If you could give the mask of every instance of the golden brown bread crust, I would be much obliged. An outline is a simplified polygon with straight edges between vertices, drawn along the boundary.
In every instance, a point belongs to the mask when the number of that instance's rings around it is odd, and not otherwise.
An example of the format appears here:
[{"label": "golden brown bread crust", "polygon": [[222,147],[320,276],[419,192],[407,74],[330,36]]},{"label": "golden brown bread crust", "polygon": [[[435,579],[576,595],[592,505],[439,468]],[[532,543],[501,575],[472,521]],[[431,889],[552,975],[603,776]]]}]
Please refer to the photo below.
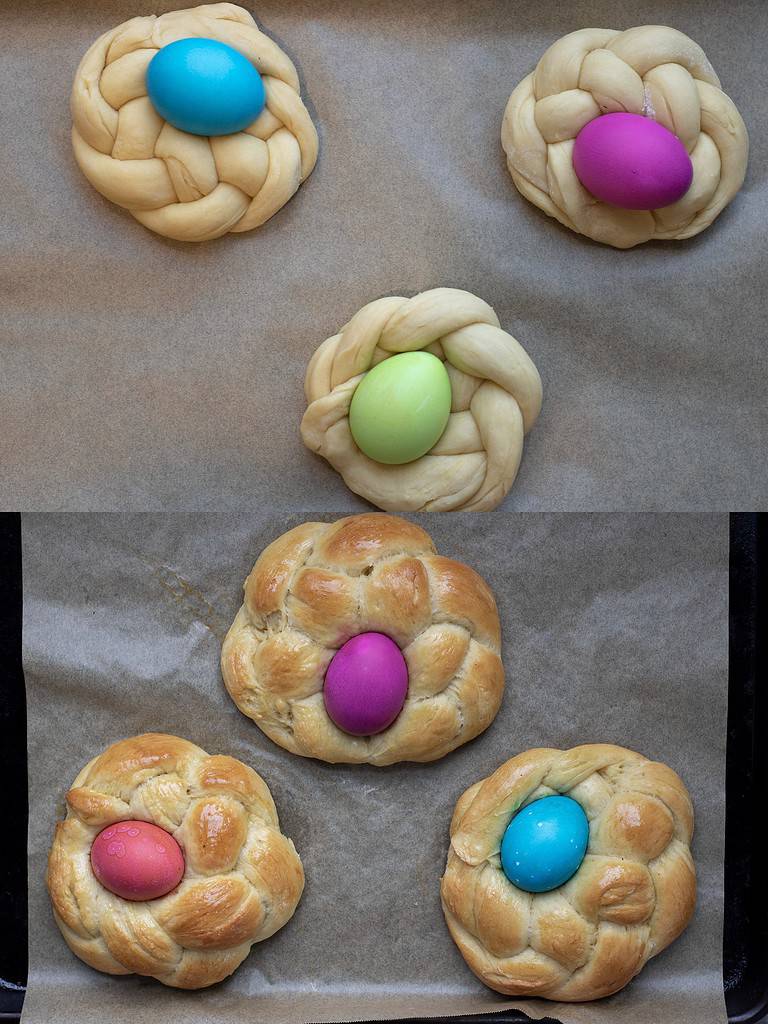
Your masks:
[{"label": "golden brown bread crust", "polygon": [[[696,894],[695,870],[689,847],[693,829],[693,809],[684,784],[672,770],[625,748],[594,743],[565,750],[533,749],[510,759],[486,779],[471,786],[458,801],[451,824],[451,844],[440,893],[448,929],[471,970],[488,986],[507,995],[540,997],[563,1001],[585,1001],[609,995],[620,989],[684,930],[693,913]],[[521,891],[507,879],[500,865],[500,843],[510,818],[521,806],[552,793],[567,794],[582,804],[591,825],[587,854],[575,875],[563,886],[548,893],[534,894]]]},{"label": "golden brown bread crust", "polygon": [[[486,583],[469,567],[438,555],[427,532],[409,521],[379,512],[348,517],[331,524],[306,523],[279,537],[263,551],[245,583],[244,602],[224,642],[221,661],[224,682],[234,701],[271,739],[291,752],[332,762],[388,764],[400,761],[433,761],[481,733],[493,720],[501,703],[504,683],[500,654],[500,625],[494,597]],[[368,631],[383,632],[401,647],[409,670],[409,690],[404,708],[393,725],[374,737],[352,737],[336,727],[325,712],[322,691],[325,672],[336,650],[354,635]]]},{"label": "golden brown bread crust", "polygon": [[[57,825],[48,863],[47,881],[56,920],[71,950],[92,967],[111,974],[136,973],[151,976],[169,986],[192,989],[211,985],[230,975],[248,955],[252,944],[272,935],[290,919],[303,892],[304,878],[301,862],[292,842],[280,832],[276,809],[267,785],[253,769],[229,756],[209,754],[186,740],[163,734],[145,734],[115,743],[81,770],[67,796],[67,817]],[[185,853],[185,874],[179,886],[161,899],[143,902],[126,901],[101,886],[90,868],[90,847],[97,833],[108,825],[124,819],[149,820],[173,834]]]}]

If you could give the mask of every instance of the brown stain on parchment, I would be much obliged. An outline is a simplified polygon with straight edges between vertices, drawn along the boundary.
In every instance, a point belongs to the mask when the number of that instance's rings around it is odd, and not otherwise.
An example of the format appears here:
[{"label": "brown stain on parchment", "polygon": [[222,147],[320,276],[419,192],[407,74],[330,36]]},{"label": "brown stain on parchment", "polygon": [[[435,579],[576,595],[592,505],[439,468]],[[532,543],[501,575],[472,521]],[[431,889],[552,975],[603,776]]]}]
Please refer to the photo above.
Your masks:
[{"label": "brown stain on parchment", "polygon": [[203,625],[222,643],[231,624],[208,600],[200,589],[167,565],[155,565],[145,562],[152,569],[152,575],[164,590],[185,614]]}]

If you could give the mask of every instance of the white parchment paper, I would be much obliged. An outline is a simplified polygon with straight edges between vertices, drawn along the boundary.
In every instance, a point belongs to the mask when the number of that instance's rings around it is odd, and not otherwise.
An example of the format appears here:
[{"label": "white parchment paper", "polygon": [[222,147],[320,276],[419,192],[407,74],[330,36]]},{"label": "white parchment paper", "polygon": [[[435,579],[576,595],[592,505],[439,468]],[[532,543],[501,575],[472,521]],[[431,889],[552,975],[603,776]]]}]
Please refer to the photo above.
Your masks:
[{"label": "white parchment paper", "polygon": [[[506,510],[716,510],[768,508],[765,318],[768,134],[765,58],[768,6],[763,0],[705,3],[698,0],[551,0],[512,4],[487,0],[262,0],[253,13],[295,60],[322,140],[318,166],[293,200],[261,230],[196,246],[170,242],[152,234],[90,188],[71,156],[68,96],[77,62],[95,37],[132,16],[187,6],[194,0],[8,0],[2,5],[0,303],[7,317],[0,329],[0,504],[9,509],[54,510],[230,509],[248,506],[276,487],[297,506],[319,490],[333,508],[364,508],[327,464],[304,448],[299,435],[305,367],[314,349],[371,299],[444,285],[467,288],[491,303],[540,368],[545,390],[543,414],[529,437],[519,477]],[[575,236],[519,197],[507,173],[499,139],[502,114],[510,92],[556,38],[582,26],[625,28],[645,23],[673,25],[700,42],[747,123],[753,149],[745,188],[710,230],[686,243],[655,243],[622,253]]]},{"label": "white parchment paper", "polygon": [[[284,530],[307,519],[334,520],[339,512],[319,502],[293,511],[259,501],[250,514],[160,515],[36,515],[23,518],[24,600],[24,663],[28,691],[30,807],[30,976],[24,1024],[209,1024],[295,1024],[494,1011],[513,1004],[480,985],[465,965],[444,927],[438,896],[452,810],[462,790],[514,754],[534,746],[603,741],[623,744],[670,764],[687,781],[697,813],[693,851],[700,885],[697,913],[688,931],[620,994],[598,1003],[568,1006],[540,1001],[524,1003],[526,1013],[559,1017],[566,1024],[715,1024],[726,1021],[721,978],[722,891],[727,675],[728,517],[724,516],[473,514],[413,517],[430,531],[441,553],[468,562],[488,580],[496,594],[501,615],[507,688],[501,711],[488,732],[433,765],[334,766],[293,756],[270,742],[229,700],[219,674],[220,643],[241,601],[241,583],[262,549]],[[284,832],[293,838],[304,862],[308,884],[294,919],[272,939],[258,945],[230,981],[197,993],[178,992],[147,979],[103,976],[75,959],[56,930],[43,881],[46,855],[65,792],[82,765],[113,741],[147,730],[169,731],[252,764],[272,788]]]}]

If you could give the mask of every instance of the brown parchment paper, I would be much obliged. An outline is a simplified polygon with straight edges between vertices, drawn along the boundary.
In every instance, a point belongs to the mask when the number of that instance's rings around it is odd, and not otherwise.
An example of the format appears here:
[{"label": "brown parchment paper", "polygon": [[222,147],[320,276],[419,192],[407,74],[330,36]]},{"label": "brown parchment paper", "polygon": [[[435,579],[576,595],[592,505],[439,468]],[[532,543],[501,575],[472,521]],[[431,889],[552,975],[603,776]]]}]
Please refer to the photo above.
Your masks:
[{"label": "brown parchment paper", "polygon": [[[694,0],[586,0],[510,3],[475,0],[265,0],[248,8],[296,61],[321,138],[319,165],[294,199],[261,230],[200,245],[172,243],[152,234],[94,192],[71,157],[68,95],[77,61],[96,36],[133,15],[189,6],[192,0],[5,0],[0,15],[3,58],[0,76],[2,227],[0,302],[8,315],[0,340],[0,504],[13,510],[241,509],[276,486],[295,505],[319,489],[333,508],[364,508],[327,464],[304,448],[299,437],[305,367],[314,349],[371,299],[447,285],[469,289],[489,301],[539,366],[545,389],[543,413],[527,442],[520,475],[504,506],[509,510],[716,510],[768,508],[765,316],[768,134],[765,52],[768,6],[763,0],[711,4]],[[644,23],[671,24],[700,42],[746,121],[753,148],[745,189],[711,229],[687,243],[653,243],[623,254],[575,236],[519,197],[506,171],[499,139],[502,112],[511,91],[555,38],[583,26],[625,28]]]},{"label": "brown parchment paper", "polygon": [[[24,1024],[209,1024],[294,1024],[481,1012],[516,1005],[481,986],[465,965],[444,927],[438,896],[452,810],[460,792],[514,754],[533,746],[605,741],[627,745],[676,768],[690,788],[696,811],[694,847],[701,889],[696,916],[686,933],[619,995],[598,1003],[568,1006],[537,1001],[523,1004],[531,1016],[553,1015],[567,1024],[715,1024],[726,1021],[721,980],[722,887],[727,674],[727,516],[491,514],[420,517],[442,553],[464,560],[486,577],[496,593],[501,614],[507,691],[496,722],[480,738],[433,765],[335,766],[293,756],[272,744],[228,699],[217,668],[221,640],[241,601],[241,583],[260,551],[282,531],[307,519],[334,520],[337,511],[318,503],[297,513],[257,506],[251,514],[32,516],[23,518],[25,675],[28,689],[30,808],[30,976]],[[252,764],[269,782],[285,832],[293,838],[304,862],[308,884],[294,919],[274,937],[258,946],[229,981],[196,994],[170,990],[149,979],[108,977],[85,966],[69,952],[53,921],[43,881],[46,854],[66,790],[83,764],[114,740],[148,730],[165,730]]]}]

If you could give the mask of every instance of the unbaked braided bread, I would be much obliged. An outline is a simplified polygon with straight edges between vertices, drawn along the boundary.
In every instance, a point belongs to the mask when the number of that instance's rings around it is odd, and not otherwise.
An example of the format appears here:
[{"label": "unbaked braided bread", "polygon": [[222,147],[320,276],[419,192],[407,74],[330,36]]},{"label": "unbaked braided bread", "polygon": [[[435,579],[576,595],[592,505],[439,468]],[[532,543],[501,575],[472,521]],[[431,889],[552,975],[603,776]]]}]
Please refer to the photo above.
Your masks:
[{"label": "unbaked braided bread", "polygon": [[[535,996],[564,1001],[592,1000],[616,992],[682,932],[693,914],[696,892],[695,870],[689,847],[693,829],[693,809],[684,785],[672,769],[617,745],[593,744],[565,750],[533,749],[510,759],[486,779],[471,786],[458,801],[451,825],[451,844],[441,890],[444,913],[451,934],[470,968],[488,986],[507,995]],[[502,871],[499,853],[503,833],[515,812],[529,802],[551,794],[566,794],[581,804],[591,824],[587,854],[575,875],[564,886],[547,893],[533,894],[517,889]]]},{"label": "unbaked braided bread", "polygon": [[[652,239],[684,239],[706,229],[741,188],[746,170],[749,143],[745,125],[732,100],[720,89],[720,82],[702,49],[682,32],[665,26],[640,26],[621,32],[605,29],[583,29],[567,34],[548,48],[533,72],[523,79],[511,95],[504,114],[501,136],[512,180],[523,195],[562,224],[597,241],[624,249]],[[572,154],[575,137],[586,124],[601,114],[624,111],[653,118],[680,138],[693,163],[693,181],[687,193],[672,205],[654,211],[624,210],[600,202],[582,186],[573,168]]]},{"label": "unbaked braided bread", "polygon": [[[235,4],[219,3],[153,16],[134,18],[101,36],[88,50],[77,69],[71,96],[73,122],[72,139],[76,161],[92,185],[106,198],[129,210],[140,223],[157,233],[182,241],[201,241],[256,228],[273,216],[291,197],[315,166],[318,146],[316,130],[300,96],[299,78],[292,62],[278,46],[258,29],[250,14]],[[231,46],[250,60],[263,77],[267,105],[254,122],[242,132],[209,138],[182,132],[161,119],[148,97],[145,79],[148,65],[161,46],[190,37],[212,38]]]},{"label": "unbaked braided bread", "polygon": [[[433,761],[481,733],[493,720],[501,703],[504,682],[500,651],[500,626],[494,596],[483,580],[469,567],[438,555],[428,533],[404,519],[373,513],[349,517],[330,524],[309,522],[285,533],[264,550],[246,581],[244,602],[223,644],[221,664],[225,684],[234,701],[274,742],[294,753],[327,761],[384,765],[404,760]],[[408,668],[409,686],[405,705],[393,725],[375,736],[358,738],[341,731],[326,714],[323,693],[324,674],[335,652],[351,637],[369,631],[384,633],[400,646]]]},{"label": "unbaked braided bread", "polygon": [[[291,919],[305,885],[301,862],[292,842],[280,832],[277,813],[268,787],[254,770],[230,756],[212,755],[186,740],[164,734],[146,734],[117,742],[85,766],[67,794],[67,815],[57,826],[48,864],[47,882],[57,922],[71,950],[90,966],[110,974],[138,974],[151,976],[169,986],[191,989],[212,985],[230,975],[248,955],[252,944],[269,937]],[[185,874],[179,886],[164,897],[144,902],[127,901],[100,886],[90,866],[90,849],[96,834],[109,825],[128,818],[149,821],[171,833],[181,845],[185,859]]]},{"label": "unbaked braided bread", "polygon": [[[305,389],[308,405],[300,428],[305,445],[322,456],[341,474],[349,488],[379,507],[391,511],[489,510],[497,506],[508,492],[518,472],[523,450],[523,439],[539,414],[543,392],[537,368],[519,343],[502,329],[492,306],[468,292],[451,288],[435,288],[408,299],[396,296],[376,300],[363,307],[338,333],[324,342],[315,352],[307,368]],[[451,415],[444,433],[428,453],[406,465],[384,465],[371,460],[357,447],[350,431],[348,415],[352,397],[365,372],[395,353],[425,349],[444,361],[452,389]]]}]

